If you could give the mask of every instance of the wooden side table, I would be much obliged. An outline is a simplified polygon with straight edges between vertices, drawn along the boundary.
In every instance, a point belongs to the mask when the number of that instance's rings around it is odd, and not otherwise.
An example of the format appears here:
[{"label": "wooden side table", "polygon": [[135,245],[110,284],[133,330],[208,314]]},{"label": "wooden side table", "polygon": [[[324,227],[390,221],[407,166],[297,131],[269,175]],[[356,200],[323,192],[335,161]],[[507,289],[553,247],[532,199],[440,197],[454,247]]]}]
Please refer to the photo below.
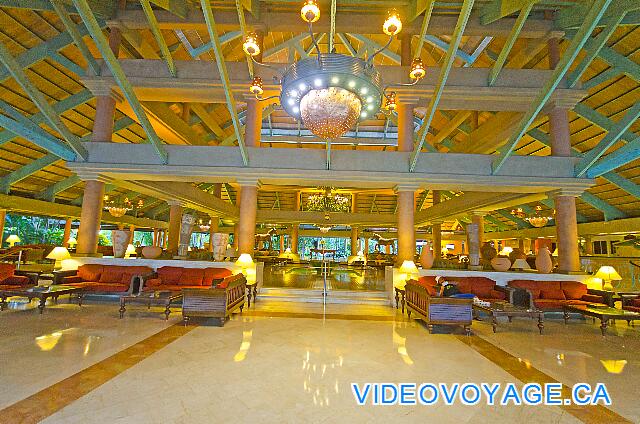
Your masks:
[{"label": "wooden side table", "polygon": [[406,292],[404,288],[394,287],[395,295],[395,305],[397,310],[400,302],[402,314],[406,313],[405,312],[406,296]]}]

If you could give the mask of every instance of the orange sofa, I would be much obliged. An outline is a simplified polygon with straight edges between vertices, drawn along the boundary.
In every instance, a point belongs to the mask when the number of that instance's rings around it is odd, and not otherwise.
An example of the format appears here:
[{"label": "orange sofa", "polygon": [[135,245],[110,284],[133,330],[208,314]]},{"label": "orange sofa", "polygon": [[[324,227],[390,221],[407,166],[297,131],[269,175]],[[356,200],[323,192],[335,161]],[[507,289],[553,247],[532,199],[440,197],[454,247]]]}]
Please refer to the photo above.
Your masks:
[{"label": "orange sofa", "polygon": [[205,289],[222,283],[225,278],[232,275],[231,269],[223,268],[217,268],[213,267],[207,268],[187,268],[179,267],[165,266],[158,269],[156,272],[142,276],[142,290],[156,290],[179,291],[183,289],[190,288]]},{"label": "orange sofa", "polygon": [[[477,276],[471,277],[443,277],[447,281],[456,284],[460,292],[473,294],[482,300],[492,302],[503,300],[509,300],[509,289],[496,285],[495,281],[485,277]],[[435,287],[436,283],[435,276],[423,276],[418,279],[417,284],[425,288],[430,296],[436,296],[437,294]]]},{"label": "orange sofa", "polygon": [[640,313],[640,297],[637,297],[633,298],[623,298],[623,304],[622,308],[625,310],[633,312]]},{"label": "orange sofa", "polygon": [[595,304],[605,304],[605,300],[602,296],[592,293],[583,282],[571,281],[544,281],[522,280],[513,280],[508,282],[508,286],[514,289],[519,296],[515,296],[520,300],[516,303],[526,307],[539,309],[546,312],[562,312],[564,305]]},{"label": "orange sofa", "polygon": [[27,272],[22,273],[18,270],[15,269],[15,265],[10,263],[0,263],[0,290],[12,290],[31,286],[36,284],[38,278],[36,274],[30,274]]},{"label": "orange sofa", "polygon": [[154,270],[145,266],[126,266],[91,264],[86,264],[79,266],[78,270],[60,271],[54,273],[54,284],[67,284],[83,288],[85,293],[94,294],[124,294],[133,292],[138,290],[140,276],[150,274]]}]

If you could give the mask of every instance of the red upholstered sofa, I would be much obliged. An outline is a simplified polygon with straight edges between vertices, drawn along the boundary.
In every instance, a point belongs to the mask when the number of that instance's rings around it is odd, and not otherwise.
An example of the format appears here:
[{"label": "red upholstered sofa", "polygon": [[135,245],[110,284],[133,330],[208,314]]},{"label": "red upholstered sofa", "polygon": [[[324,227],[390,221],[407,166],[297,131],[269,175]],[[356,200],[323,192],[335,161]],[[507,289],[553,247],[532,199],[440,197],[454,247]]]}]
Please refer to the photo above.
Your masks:
[{"label": "red upholstered sofa", "polygon": [[15,265],[10,263],[0,263],[0,289],[10,290],[17,289],[24,287],[28,287],[36,284],[37,278],[37,274],[21,273],[20,271],[15,269]]},{"label": "red upholstered sofa", "polygon": [[640,297],[636,297],[634,298],[623,298],[623,309],[626,310],[633,312],[640,313]]},{"label": "red upholstered sofa", "polygon": [[179,267],[166,266],[159,268],[156,272],[142,276],[142,290],[156,290],[179,291],[186,288],[198,288],[207,289],[213,286],[218,286],[227,277],[232,275],[231,269],[223,268],[217,268],[213,267],[207,268],[187,268]]},{"label": "red upholstered sofa", "polygon": [[123,294],[130,293],[138,289],[140,276],[148,274],[152,272],[151,268],[144,266],[124,266],[93,264],[85,264],[80,266],[77,270],[59,271],[54,273],[54,284],[67,284],[83,288],[86,293],[97,294]]},{"label": "red upholstered sofa", "polygon": [[[445,280],[456,284],[461,293],[470,293],[475,295],[480,299],[491,302],[503,300],[509,300],[509,290],[504,287],[496,285],[495,281],[485,277],[444,277]],[[436,288],[435,290],[436,281],[434,276],[423,276],[418,279],[417,283],[425,288],[430,296],[436,296]]]},{"label": "red upholstered sofa", "polygon": [[551,312],[562,311],[564,305],[571,304],[604,304],[605,300],[602,296],[592,293],[583,282],[571,281],[544,281],[522,280],[513,280],[508,282],[508,286],[514,289],[519,296],[513,295],[518,299],[515,303],[531,308],[536,308],[546,312]]}]

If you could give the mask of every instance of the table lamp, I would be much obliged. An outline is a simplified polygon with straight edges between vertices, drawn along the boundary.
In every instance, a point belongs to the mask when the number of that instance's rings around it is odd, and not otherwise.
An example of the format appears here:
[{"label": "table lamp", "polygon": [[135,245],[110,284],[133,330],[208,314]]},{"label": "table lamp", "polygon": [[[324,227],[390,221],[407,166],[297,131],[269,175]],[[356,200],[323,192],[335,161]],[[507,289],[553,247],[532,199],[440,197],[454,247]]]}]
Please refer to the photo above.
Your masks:
[{"label": "table lamp", "polygon": [[134,245],[133,244],[129,244],[125,252],[125,258],[131,258],[129,257],[133,254],[136,254],[136,249]]},{"label": "table lamp", "polygon": [[67,242],[69,248],[73,249],[77,245],[77,241],[76,238],[70,236]]},{"label": "table lamp", "polygon": [[402,274],[402,279],[404,283],[404,284],[414,276],[418,275],[418,270],[414,262],[410,260],[404,260],[399,270]]},{"label": "table lamp", "polygon": [[509,254],[513,252],[513,248],[508,246],[506,246],[502,248],[502,249],[498,254],[498,255],[503,256],[509,256]]},{"label": "table lamp", "polygon": [[8,242],[9,244],[9,248],[14,247],[15,244],[21,242],[21,240],[17,235],[13,234],[6,239],[7,244]]},{"label": "table lamp", "polygon": [[521,258],[515,260],[510,269],[519,270],[531,269],[528,263],[525,259]]},{"label": "table lamp", "polygon": [[[246,253],[242,253],[236,261],[235,265],[241,268],[243,273],[247,279],[247,284],[250,285],[252,284],[249,281],[249,270],[253,270],[254,264],[253,260],[250,254]],[[253,273],[254,278],[256,273]]]},{"label": "table lamp", "polygon": [[55,260],[54,269],[57,270],[61,268],[61,262],[66,259],[70,259],[71,256],[66,247],[58,246],[53,249],[45,258]]},{"label": "table lamp", "polygon": [[618,281],[623,279],[612,266],[601,266],[600,268],[594,276],[594,277],[602,280],[602,290],[613,291],[613,287],[611,283],[612,280]]}]

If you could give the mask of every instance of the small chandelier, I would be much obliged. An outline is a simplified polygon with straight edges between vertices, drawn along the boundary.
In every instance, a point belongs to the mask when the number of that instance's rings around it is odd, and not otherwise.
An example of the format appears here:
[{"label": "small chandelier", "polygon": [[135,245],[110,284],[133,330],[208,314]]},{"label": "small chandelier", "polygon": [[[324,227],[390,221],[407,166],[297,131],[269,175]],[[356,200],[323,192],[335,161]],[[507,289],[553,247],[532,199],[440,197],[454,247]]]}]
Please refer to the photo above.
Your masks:
[{"label": "small chandelier", "polygon": [[[313,32],[312,24],[319,20],[321,11],[316,0],[305,0],[299,15],[308,25],[309,33],[318,57],[305,58],[287,65],[281,73],[270,65],[260,63],[254,58],[260,54],[259,44],[255,33],[247,33],[244,39],[243,50],[255,64],[273,69],[278,75],[275,79],[280,86],[280,95],[263,98],[264,89],[260,77],[254,77],[249,90],[258,100],[266,100],[278,98],[283,109],[296,120],[300,121],[315,135],[326,140],[338,138],[343,135],[359,121],[374,117],[381,108],[384,98],[386,102],[385,109],[391,111],[396,108],[395,92],[386,93],[387,87],[383,85],[381,76],[373,64],[374,57],[389,47],[394,38],[402,30],[402,22],[396,10],[391,10],[382,27],[383,33],[389,36],[387,44],[366,59],[330,52],[322,53]],[[411,83],[394,85],[405,86],[414,85],[427,74],[421,59],[415,58],[412,63],[409,75]]]},{"label": "small chandelier", "polygon": [[320,226],[319,229],[321,233],[325,234],[329,232],[331,228],[330,226]]},{"label": "small chandelier", "polygon": [[108,195],[104,195],[104,209],[108,211],[111,216],[118,218],[123,216],[129,211],[135,209],[139,209],[144,207],[144,203],[141,198],[135,205],[130,201],[128,197],[125,197],[122,201],[118,200],[111,200]]},{"label": "small chandelier", "polygon": [[526,214],[522,208],[518,208],[511,211],[511,215],[521,219],[525,219],[526,218]]},{"label": "small chandelier", "polygon": [[546,226],[548,222],[554,217],[550,216],[546,216],[542,214],[542,207],[538,205],[535,209],[535,214],[524,219],[529,222],[533,227],[540,228]]},{"label": "small chandelier", "polygon": [[335,188],[331,187],[320,187],[321,193],[313,194],[308,197],[306,204],[306,210],[312,211],[325,212],[325,220],[328,220],[329,215],[326,212],[350,212],[351,206],[350,198],[348,197],[334,192]]}]

